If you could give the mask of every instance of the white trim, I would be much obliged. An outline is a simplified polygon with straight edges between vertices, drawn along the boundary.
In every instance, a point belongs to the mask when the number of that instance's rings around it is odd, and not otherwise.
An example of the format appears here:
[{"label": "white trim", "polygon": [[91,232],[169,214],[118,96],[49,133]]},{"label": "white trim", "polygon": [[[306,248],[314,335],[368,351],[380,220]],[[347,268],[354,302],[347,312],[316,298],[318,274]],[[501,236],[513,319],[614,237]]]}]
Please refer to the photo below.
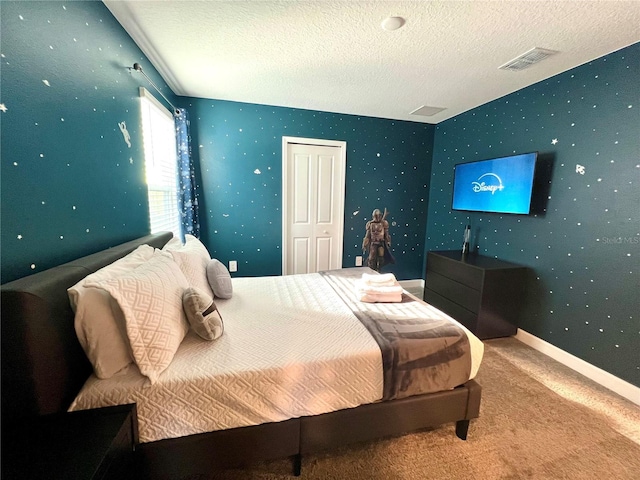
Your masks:
[{"label": "white trim", "polygon": [[328,146],[339,147],[345,150],[343,153],[346,161],[346,141],[342,141],[322,139],[316,139],[299,137],[283,136],[283,147],[290,143],[295,144],[309,145],[324,146]]},{"label": "white trim", "polygon": [[640,406],[640,387],[635,386],[557,347],[519,328],[515,338],[538,351],[548,356],[614,392],[634,403]]},{"label": "white trim", "polygon": [[424,289],[425,282],[424,279],[412,279],[410,280],[400,280],[399,283],[405,290],[409,290],[419,288]]},{"label": "white trim", "polygon": [[346,158],[347,146],[346,141],[304,138],[300,137],[283,136],[282,139],[282,237],[282,252],[281,256],[282,264],[282,275],[286,274],[287,234],[288,209],[286,203],[285,189],[288,181],[286,164],[287,165],[288,144],[295,144],[323,146],[336,147],[340,148],[340,157],[343,168],[340,181],[341,197],[337,200],[342,204],[338,206],[342,212],[343,220],[339,222],[338,229],[339,241],[338,243],[339,255],[338,259],[343,257],[344,232],[344,215],[345,201],[346,179]]},{"label": "white trim", "polygon": [[144,87],[139,87],[139,93],[140,97],[152,103],[156,107],[172,121],[174,121],[173,115],[159,100]]},{"label": "white trim", "polygon": [[104,5],[109,9],[111,13],[137,45],[170,88],[172,94],[181,95],[187,95],[187,93],[178,79],[172,72],[164,58],[154,46],[154,42],[149,40],[145,32],[139,25],[137,21],[137,15],[132,12],[130,6],[125,2],[118,0],[103,0]]}]

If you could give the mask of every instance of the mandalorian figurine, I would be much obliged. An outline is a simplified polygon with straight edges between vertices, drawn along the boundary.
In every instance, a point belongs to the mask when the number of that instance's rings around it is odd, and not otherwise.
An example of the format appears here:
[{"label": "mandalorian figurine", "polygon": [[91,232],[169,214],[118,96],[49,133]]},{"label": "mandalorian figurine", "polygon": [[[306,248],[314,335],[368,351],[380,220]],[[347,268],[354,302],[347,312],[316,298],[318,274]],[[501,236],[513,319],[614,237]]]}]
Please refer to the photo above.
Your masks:
[{"label": "mandalorian figurine", "polygon": [[389,249],[391,244],[391,239],[389,233],[389,225],[386,219],[388,213],[385,207],[384,214],[381,213],[379,209],[375,209],[372,214],[372,219],[366,223],[366,232],[362,246],[363,253],[368,252],[368,258],[367,263],[370,268],[379,272],[383,266],[389,263],[395,263],[395,260]]}]

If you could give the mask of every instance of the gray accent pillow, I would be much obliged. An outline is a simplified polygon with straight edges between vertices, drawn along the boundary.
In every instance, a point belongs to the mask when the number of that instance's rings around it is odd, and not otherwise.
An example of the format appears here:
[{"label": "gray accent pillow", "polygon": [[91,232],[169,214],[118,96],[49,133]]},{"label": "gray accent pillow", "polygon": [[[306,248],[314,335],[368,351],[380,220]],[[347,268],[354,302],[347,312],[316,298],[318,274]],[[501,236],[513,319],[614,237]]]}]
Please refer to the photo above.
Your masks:
[{"label": "gray accent pillow", "polygon": [[232,283],[230,274],[225,265],[216,259],[211,259],[207,265],[206,270],[207,278],[211,288],[215,296],[224,299],[232,298]]},{"label": "gray accent pillow", "polygon": [[202,338],[206,340],[214,340],[218,338],[223,334],[224,328],[222,319],[212,298],[206,293],[196,288],[191,287],[184,290],[183,295],[183,307],[187,318],[192,329]]}]

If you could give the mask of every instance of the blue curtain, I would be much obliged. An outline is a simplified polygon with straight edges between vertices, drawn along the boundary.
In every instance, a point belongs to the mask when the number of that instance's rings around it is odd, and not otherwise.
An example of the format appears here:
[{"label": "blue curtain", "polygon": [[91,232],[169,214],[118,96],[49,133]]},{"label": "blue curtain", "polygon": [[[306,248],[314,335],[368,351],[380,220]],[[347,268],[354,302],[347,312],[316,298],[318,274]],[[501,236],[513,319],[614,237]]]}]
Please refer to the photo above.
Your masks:
[{"label": "blue curtain", "polygon": [[178,167],[178,207],[181,214],[181,231],[180,236],[183,242],[185,234],[189,234],[199,238],[200,236],[200,227],[198,215],[198,198],[194,167],[191,152],[191,144],[189,132],[189,121],[186,109],[176,109],[174,115],[176,130]]}]

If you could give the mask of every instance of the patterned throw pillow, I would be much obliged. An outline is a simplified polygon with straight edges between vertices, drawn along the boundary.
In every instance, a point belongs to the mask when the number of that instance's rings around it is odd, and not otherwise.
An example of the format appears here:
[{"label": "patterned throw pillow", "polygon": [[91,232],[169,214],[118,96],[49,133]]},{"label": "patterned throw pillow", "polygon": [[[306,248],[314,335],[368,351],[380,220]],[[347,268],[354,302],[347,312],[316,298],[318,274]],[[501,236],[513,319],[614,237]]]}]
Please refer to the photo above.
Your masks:
[{"label": "patterned throw pillow", "polygon": [[223,334],[224,328],[222,319],[212,298],[204,292],[195,288],[187,288],[183,294],[183,306],[189,323],[194,331],[202,338],[206,340],[214,340],[218,338]]}]

